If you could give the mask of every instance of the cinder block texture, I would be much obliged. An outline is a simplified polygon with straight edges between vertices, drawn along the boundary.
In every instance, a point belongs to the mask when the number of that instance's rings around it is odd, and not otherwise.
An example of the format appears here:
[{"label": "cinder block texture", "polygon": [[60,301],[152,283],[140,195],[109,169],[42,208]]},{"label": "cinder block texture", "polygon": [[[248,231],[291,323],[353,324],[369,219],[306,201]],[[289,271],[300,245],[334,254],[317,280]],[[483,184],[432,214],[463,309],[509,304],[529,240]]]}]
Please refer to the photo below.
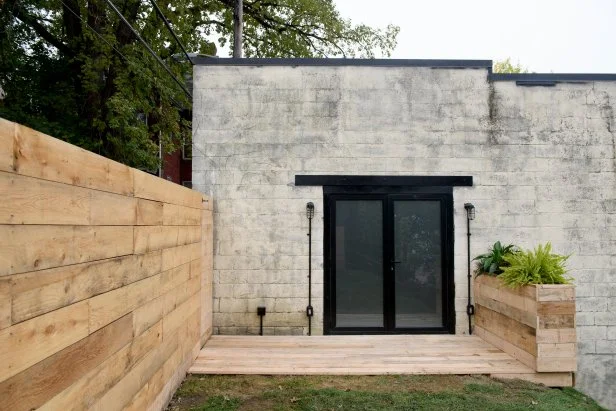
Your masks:
[{"label": "cinder block texture", "polygon": [[473,175],[474,187],[454,188],[456,332],[466,333],[466,225],[463,203],[474,202],[478,216],[472,223],[472,256],[484,252],[496,239],[528,247],[550,240],[556,252],[572,254],[569,265],[578,287],[579,387],[610,407],[616,407],[615,376],[608,366],[616,361],[614,324],[616,316],[616,198],[615,159],[616,121],[613,105],[616,100],[616,83],[557,84],[553,87],[521,87],[512,82],[490,82],[485,69],[439,69],[416,67],[247,67],[215,65],[195,67],[193,187],[214,197],[214,325],[219,333],[254,333],[259,324],[255,306],[267,305],[266,329],[269,334],[306,332],[307,276],[308,259],[306,201],[316,203],[313,233],[314,333],[322,331],[323,229],[323,197],[321,187],[294,187],[295,174],[444,175]]}]

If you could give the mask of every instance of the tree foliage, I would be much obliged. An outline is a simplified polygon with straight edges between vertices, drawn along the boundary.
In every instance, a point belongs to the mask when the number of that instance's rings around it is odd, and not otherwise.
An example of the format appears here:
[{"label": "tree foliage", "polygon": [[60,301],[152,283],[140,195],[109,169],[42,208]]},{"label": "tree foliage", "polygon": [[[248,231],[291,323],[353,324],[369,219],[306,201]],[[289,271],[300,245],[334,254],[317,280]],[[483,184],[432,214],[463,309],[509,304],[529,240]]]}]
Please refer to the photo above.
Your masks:
[{"label": "tree foliage", "polygon": [[524,73],[528,73],[528,69],[521,66],[519,62],[515,65],[512,64],[510,58],[504,59],[506,60],[498,61],[494,62],[493,69],[493,73],[506,73],[515,74]]},{"label": "tree foliage", "polygon": [[[154,170],[158,165],[159,141],[164,151],[169,151],[190,137],[189,113],[191,101],[103,0],[4,0],[0,7],[0,87],[6,96],[0,101],[0,116],[19,122],[135,167]],[[353,24],[339,15],[332,0],[244,0],[244,56],[249,57],[365,57],[388,56],[395,46],[398,27],[379,29]],[[178,0],[159,4],[183,44],[191,52],[213,55],[218,47],[224,47],[231,42],[233,29],[232,18],[234,0]],[[181,56],[181,50],[147,0],[111,0],[182,82],[190,77],[192,67]]]}]

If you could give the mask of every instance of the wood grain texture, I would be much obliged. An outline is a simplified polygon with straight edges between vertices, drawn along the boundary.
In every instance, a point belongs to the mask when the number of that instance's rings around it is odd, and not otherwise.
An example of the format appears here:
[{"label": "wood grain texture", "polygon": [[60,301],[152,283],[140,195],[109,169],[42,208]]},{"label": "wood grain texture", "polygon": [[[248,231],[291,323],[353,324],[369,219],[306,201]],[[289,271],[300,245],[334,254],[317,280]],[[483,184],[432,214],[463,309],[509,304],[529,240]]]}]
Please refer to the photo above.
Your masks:
[{"label": "wood grain texture", "polygon": [[133,255],[62,267],[15,275],[7,277],[12,283],[12,309],[13,323],[17,323],[53,310],[129,284],[151,276],[160,272],[162,252],[155,252],[137,256]]},{"label": "wood grain texture", "polygon": [[158,291],[159,291],[160,295],[164,294],[180,285],[181,284],[186,282],[190,277],[190,273],[191,263],[186,263],[182,265],[161,273],[160,287]]},{"label": "wood grain texture", "polygon": [[134,241],[135,253],[143,253],[155,250],[161,250],[165,248],[170,248],[178,245],[178,227],[174,226],[136,226],[134,229]]},{"label": "wood grain texture", "polygon": [[163,225],[163,207],[164,203],[143,199],[137,198],[137,225]]},{"label": "wood grain texture", "polygon": [[576,343],[576,330],[573,328],[567,328],[565,329],[538,329],[536,333],[537,343]]},{"label": "wood grain texture", "polygon": [[0,352],[0,381],[3,381],[21,372],[72,344],[88,336],[88,304],[84,302],[66,307],[13,326],[0,331],[0,344],[3,348]]},{"label": "wood grain texture", "polygon": [[162,270],[165,271],[179,266],[198,258],[201,250],[201,245],[197,243],[198,244],[190,244],[164,249],[162,253]]},{"label": "wood grain texture", "polygon": [[127,166],[116,162],[31,129],[17,124],[14,152],[14,170],[18,174],[89,188],[126,195],[131,195],[133,190],[132,177],[133,170]]},{"label": "wood grain texture", "polygon": [[90,221],[90,190],[65,184],[52,182],[5,172],[0,172],[0,191],[3,195],[3,200],[0,204],[0,224],[62,224],[87,225]]},{"label": "wood grain texture", "polygon": [[574,352],[566,357],[562,356],[554,357],[537,357],[537,363],[536,368],[538,372],[553,372],[576,371],[577,367],[577,360]]},{"label": "wood grain texture", "polygon": [[149,379],[161,368],[164,363],[173,353],[177,349],[178,342],[177,338],[163,343],[147,353],[143,360],[138,363],[119,381],[104,394],[90,409],[95,410],[106,411],[110,409],[122,409],[129,404],[132,399]]},{"label": "wood grain texture", "polygon": [[201,222],[201,209],[182,206],[173,204],[165,203],[163,207],[163,225],[189,225],[198,226]]},{"label": "wood grain texture", "polygon": [[90,331],[96,330],[112,322],[158,296],[158,291],[160,284],[160,274],[155,275],[109,292],[98,295],[88,300],[90,312],[89,319],[89,325]]},{"label": "wood grain texture", "polygon": [[4,195],[0,208],[0,367],[0,409],[82,410],[87,409],[162,409],[198,352],[201,342],[202,285],[210,287],[208,294],[211,299],[211,269],[206,282],[200,260],[212,261],[212,239],[208,236],[209,245],[202,245],[202,215],[208,215],[206,231],[211,235],[211,204],[199,193],[104,158],[25,127],[0,119],[0,190]]},{"label": "wood grain texture", "polygon": [[357,336],[212,336],[200,352],[189,372],[202,374],[294,374],[305,375],[316,374],[339,375],[386,374],[465,374],[508,373],[531,374],[532,370],[476,336],[424,335],[418,336],[372,335]]},{"label": "wood grain texture", "polygon": [[[193,348],[191,356],[182,363],[174,370],[170,370],[166,363],[164,367],[164,374],[163,378],[166,382],[159,393],[148,407],[147,411],[157,411],[165,408],[171,399],[174,393],[180,385],[186,374],[184,370],[186,370],[191,366],[199,351],[201,344],[197,343]],[[168,369],[169,370],[174,372],[167,373]]]},{"label": "wood grain texture", "polygon": [[[129,314],[106,327],[71,345],[11,378],[0,383],[0,396],[3,400],[2,406],[15,411],[36,409],[49,400],[59,392],[68,387],[104,361],[132,340],[132,315]],[[30,387],[25,391],[23,387]]]},{"label": "wood grain texture", "polygon": [[171,204],[175,204],[200,209],[202,202],[202,195],[198,192],[187,189],[184,187],[141,171],[134,171],[134,193],[135,197],[158,201]]},{"label": "wood grain texture", "polygon": [[537,313],[539,316],[544,315],[575,315],[576,311],[575,301],[565,301],[563,302],[538,302],[537,307]]},{"label": "wood grain texture", "polygon": [[476,335],[480,337],[485,341],[502,350],[534,371],[536,370],[537,361],[536,360],[536,356],[519,347],[500,335],[492,332],[492,329],[488,330],[476,324],[474,331]]},{"label": "wood grain texture", "polygon": [[535,356],[537,355],[536,337],[536,329],[483,306],[476,304],[476,318],[475,324],[501,337],[517,347]]},{"label": "wood grain texture", "polygon": [[158,328],[154,327],[144,333],[118,351],[100,365],[92,370],[78,381],[58,394],[39,409],[49,411],[61,410],[68,411],[85,410],[89,409],[112,387],[116,384],[138,363],[143,360],[144,356],[161,344],[161,334]]},{"label": "wood grain texture", "polygon": [[16,124],[0,117],[0,170],[5,171],[13,171],[14,165],[13,158],[14,160],[14,140],[16,132]]},{"label": "wood grain texture", "polygon": [[[191,347],[197,335],[195,323],[199,320],[197,312],[184,323],[185,331],[183,334],[179,334],[179,346],[173,354],[167,359],[163,365],[146,385],[147,388],[142,388],[141,393],[136,395],[137,400],[130,404],[131,409],[137,409],[160,410],[168,403],[177,388],[185,377],[185,371],[190,367],[200,351],[201,344],[198,342]],[[148,408],[138,408],[137,405],[142,405],[144,402],[148,404]],[[140,400],[143,396],[147,397],[147,401]],[[186,347],[190,347],[187,351]]]},{"label": "wood grain texture", "polygon": [[140,335],[162,319],[163,315],[163,307],[164,297],[160,296],[139,307],[133,311],[133,325],[134,335],[136,336]]},{"label": "wood grain texture", "polygon": [[141,253],[184,245],[201,242],[201,229],[197,226],[136,226],[134,233],[135,253]]},{"label": "wood grain texture", "polygon": [[572,285],[537,285],[537,301],[545,302],[566,301],[575,301],[575,287]]},{"label": "wood grain texture", "polygon": [[[163,317],[163,340],[171,338],[187,319],[197,311],[200,309],[200,294],[198,291],[189,298],[189,299],[172,311]],[[198,330],[198,326],[193,328]]]},{"label": "wood grain texture", "polygon": [[11,325],[11,308],[12,304],[11,285],[7,278],[0,278],[0,330],[1,330]]},{"label": "wood grain texture", "polygon": [[537,327],[537,315],[531,311],[528,311],[524,309],[520,309],[506,304],[498,300],[485,296],[485,294],[478,294],[474,297],[476,303],[492,310],[496,312],[501,313],[521,323],[529,326],[535,328]]},{"label": "wood grain texture", "polygon": [[98,191],[90,190],[91,199],[90,216],[90,225],[133,225],[137,224],[137,199],[130,197]]},{"label": "wood grain texture", "polygon": [[509,290],[497,277],[481,276],[476,278],[474,284],[476,308],[475,326],[476,333],[488,341],[521,361],[538,373],[571,372],[576,371],[575,298],[575,288],[570,285],[532,285]]},{"label": "wood grain texture", "polygon": [[200,278],[190,278],[188,281],[180,285],[163,296],[163,314],[166,315],[174,310],[191,296],[193,295],[198,288],[200,283]]},{"label": "wood grain texture", "polygon": [[0,224],[79,225],[135,225],[137,220],[137,200],[130,197],[75,186],[68,184],[54,182],[0,171],[0,192],[6,193],[3,201],[0,205]]},{"label": "wood grain texture", "polygon": [[124,255],[133,254],[133,227],[113,226],[48,226],[30,225],[26,226],[16,225],[0,225],[0,276],[98,260]]},{"label": "wood grain texture", "polygon": [[201,300],[202,302],[200,324],[200,338],[201,344],[204,344],[211,335],[213,328],[213,297],[212,293],[213,271],[213,255],[206,244],[213,244],[213,213],[211,209],[211,200],[207,203],[203,202],[204,206],[202,213],[201,238],[201,256],[200,260],[201,278]]}]

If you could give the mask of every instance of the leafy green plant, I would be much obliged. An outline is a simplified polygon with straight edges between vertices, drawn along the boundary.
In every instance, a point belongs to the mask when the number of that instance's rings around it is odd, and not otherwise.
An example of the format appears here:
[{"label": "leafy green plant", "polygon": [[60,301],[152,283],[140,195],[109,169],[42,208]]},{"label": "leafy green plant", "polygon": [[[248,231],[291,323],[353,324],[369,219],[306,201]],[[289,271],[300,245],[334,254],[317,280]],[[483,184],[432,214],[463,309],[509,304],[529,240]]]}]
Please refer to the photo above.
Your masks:
[{"label": "leafy green plant", "polygon": [[507,263],[500,277],[507,286],[514,287],[518,287],[531,284],[567,284],[571,282],[571,278],[566,275],[567,271],[565,264],[570,256],[552,253],[551,242],[544,245],[539,245],[533,250],[521,250],[515,253],[506,255],[503,259]]},{"label": "leafy green plant", "polygon": [[504,247],[499,240],[491,248],[488,253],[480,255],[474,258],[473,261],[478,261],[478,265],[476,270],[476,274],[479,275],[484,273],[494,275],[498,275],[502,273],[502,267],[509,264],[504,259],[505,256],[517,253],[517,246],[510,244]]}]

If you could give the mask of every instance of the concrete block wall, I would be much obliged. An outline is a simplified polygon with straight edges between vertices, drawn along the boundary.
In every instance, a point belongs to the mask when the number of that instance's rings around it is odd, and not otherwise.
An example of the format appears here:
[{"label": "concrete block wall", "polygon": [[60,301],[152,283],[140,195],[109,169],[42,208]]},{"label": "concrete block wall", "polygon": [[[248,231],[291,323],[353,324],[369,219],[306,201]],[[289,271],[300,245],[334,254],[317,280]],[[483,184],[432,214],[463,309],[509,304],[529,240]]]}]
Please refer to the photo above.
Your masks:
[{"label": "concrete block wall", "polygon": [[195,67],[193,187],[214,197],[214,332],[244,334],[258,332],[257,305],[266,305],[265,332],[272,334],[306,333],[308,225],[304,205],[311,200],[317,208],[313,226],[313,282],[315,317],[312,322],[315,333],[322,332],[323,262],[323,196],[321,187],[294,187],[295,174],[442,175],[473,175],[474,187],[454,187],[456,333],[466,333],[466,225],[463,203],[474,202],[478,218],[473,222],[472,255],[484,252],[496,239],[528,247],[550,240],[557,252],[573,254],[569,265],[576,280],[580,358],[578,386],[612,407],[616,384],[604,384],[602,380],[616,381],[616,268],[616,238],[615,119],[612,103],[616,98],[616,82],[559,83],[553,87],[521,87],[510,81],[489,81],[487,69],[453,69],[424,67],[296,66],[249,66],[218,65]]},{"label": "concrete block wall", "polygon": [[[609,408],[616,408],[616,259],[616,151],[616,120],[613,103],[616,99],[616,82],[591,82],[579,84],[558,84],[553,87],[519,87],[513,82],[494,82],[491,95],[493,113],[490,130],[494,149],[510,156],[502,169],[496,169],[495,177],[501,175],[504,188],[523,190],[511,209],[481,227],[482,238],[490,232],[503,232],[503,237],[524,245],[550,241],[557,252],[572,254],[568,265],[575,280],[577,301],[578,371],[576,375],[576,386],[589,394]],[[489,207],[494,201],[487,201],[484,207]],[[477,190],[484,184],[479,179]]]}]

